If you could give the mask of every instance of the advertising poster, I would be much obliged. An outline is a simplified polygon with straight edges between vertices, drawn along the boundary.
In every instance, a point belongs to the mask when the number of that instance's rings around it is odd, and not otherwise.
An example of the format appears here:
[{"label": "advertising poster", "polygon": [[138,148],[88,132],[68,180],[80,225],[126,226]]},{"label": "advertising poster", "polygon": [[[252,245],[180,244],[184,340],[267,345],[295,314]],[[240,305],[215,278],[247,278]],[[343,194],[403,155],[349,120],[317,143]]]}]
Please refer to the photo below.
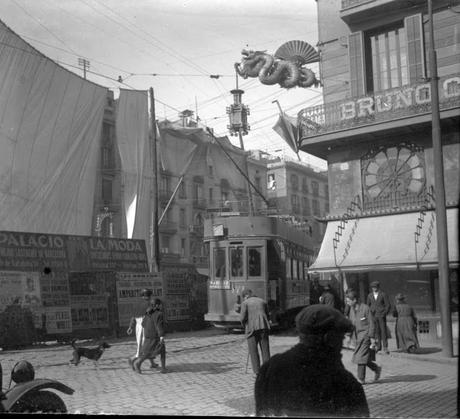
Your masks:
[{"label": "advertising poster", "polygon": [[161,278],[158,274],[152,273],[117,273],[117,278],[116,282],[117,294],[118,320],[119,326],[128,327],[131,318],[140,315],[144,313],[147,305],[141,296],[142,289],[149,289],[153,290],[153,297],[157,297],[163,300],[163,283]]},{"label": "advertising poster", "polygon": [[71,318],[73,330],[84,329],[105,328],[109,328],[108,299],[108,295],[71,295]]},{"label": "advertising poster", "polygon": [[23,273],[19,272],[0,272],[0,287],[1,291],[0,296],[0,311],[4,311],[8,306],[15,304],[20,306],[23,295]]},{"label": "advertising poster", "polygon": [[167,302],[165,306],[166,312],[166,317],[167,321],[190,320],[190,299],[189,295],[174,294],[168,295]]},{"label": "advertising poster", "polygon": [[63,306],[70,307],[70,296],[69,283],[67,273],[63,272],[51,272],[49,275],[41,274],[40,279],[42,303],[44,307],[59,307]]},{"label": "advertising poster", "polygon": [[193,268],[189,266],[164,266],[162,273],[165,287],[165,296],[166,302],[165,306],[166,312],[166,318],[168,322],[183,320],[190,320],[190,305],[191,283]]},{"label": "advertising poster", "polygon": [[70,307],[45,307],[44,311],[44,315],[46,331],[49,334],[55,334],[72,333],[72,326],[71,311]]},{"label": "advertising poster", "polygon": [[12,271],[8,272],[4,271],[0,273],[0,312],[4,311],[8,307],[17,306],[24,310],[28,310],[32,313],[34,326],[36,328],[42,328],[42,317],[43,309],[40,290],[39,274],[35,272],[20,272]]}]

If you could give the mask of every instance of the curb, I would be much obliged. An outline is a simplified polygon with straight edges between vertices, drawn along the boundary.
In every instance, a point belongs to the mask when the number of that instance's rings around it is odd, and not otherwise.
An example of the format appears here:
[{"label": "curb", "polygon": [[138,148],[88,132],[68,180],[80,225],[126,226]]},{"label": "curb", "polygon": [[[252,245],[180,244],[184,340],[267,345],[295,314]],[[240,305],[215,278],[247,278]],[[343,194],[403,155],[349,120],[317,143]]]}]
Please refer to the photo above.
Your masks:
[{"label": "curb", "polygon": [[[387,357],[391,357],[395,358],[413,360],[411,361],[431,362],[445,364],[458,365],[458,356],[454,356],[453,358],[444,358],[432,357],[424,355],[418,354],[410,354],[402,352],[391,352],[387,355],[381,355]],[[352,351],[354,350],[352,348],[342,347],[343,350]]]}]

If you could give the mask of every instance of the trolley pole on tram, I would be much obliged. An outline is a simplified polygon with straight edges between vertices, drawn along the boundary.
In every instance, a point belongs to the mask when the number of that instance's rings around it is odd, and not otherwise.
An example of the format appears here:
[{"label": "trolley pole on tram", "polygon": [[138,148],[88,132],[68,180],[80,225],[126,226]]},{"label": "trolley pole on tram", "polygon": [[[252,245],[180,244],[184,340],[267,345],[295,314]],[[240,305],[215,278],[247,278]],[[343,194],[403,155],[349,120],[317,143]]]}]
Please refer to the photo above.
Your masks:
[{"label": "trolley pole on tram", "polygon": [[449,267],[448,256],[447,221],[446,213],[443,156],[440,122],[439,99],[437,64],[437,56],[434,43],[434,31],[432,5],[432,0],[428,0],[429,35],[430,43],[429,53],[430,69],[431,97],[432,121],[432,131],[434,174],[436,226],[437,232],[438,267],[441,323],[442,327],[442,351],[444,356],[453,358],[452,325],[450,302]]}]

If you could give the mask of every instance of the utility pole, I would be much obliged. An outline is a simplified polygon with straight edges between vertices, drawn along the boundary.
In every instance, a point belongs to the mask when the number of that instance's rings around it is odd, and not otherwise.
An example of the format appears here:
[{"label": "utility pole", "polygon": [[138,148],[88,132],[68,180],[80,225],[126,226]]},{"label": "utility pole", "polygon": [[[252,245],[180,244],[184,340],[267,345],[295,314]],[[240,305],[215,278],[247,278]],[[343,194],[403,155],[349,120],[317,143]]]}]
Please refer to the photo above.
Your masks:
[{"label": "utility pole", "polygon": [[149,93],[151,105],[151,131],[150,135],[151,143],[151,159],[152,163],[153,179],[151,193],[151,202],[153,206],[150,230],[150,246],[151,266],[150,268],[151,272],[160,272],[159,232],[158,223],[158,180],[157,146],[156,123],[155,104],[153,88],[149,88]]},{"label": "utility pole", "polygon": [[85,80],[86,78],[86,73],[90,66],[90,62],[87,60],[83,58],[78,58],[78,65],[82,67],[83,69],[83,76]]},{"label": "utility pole", "polygon": [[447,357],[453,357],[452,326],[450,303],[449,267],[448,254],[447,223],[445,199],[444,170],[440,122],[439,99],[437,64],[437,56],[434,43],[434,31],[432,5],[432,0],[428,0],[429,35],[430,39],[429,57],[430,65],[431,98],[432,122],[433,158],[434,169],[435,205],[437,236],[439,290],[440,302],[440,308],[442,331],[442,339],[443,355]]}]

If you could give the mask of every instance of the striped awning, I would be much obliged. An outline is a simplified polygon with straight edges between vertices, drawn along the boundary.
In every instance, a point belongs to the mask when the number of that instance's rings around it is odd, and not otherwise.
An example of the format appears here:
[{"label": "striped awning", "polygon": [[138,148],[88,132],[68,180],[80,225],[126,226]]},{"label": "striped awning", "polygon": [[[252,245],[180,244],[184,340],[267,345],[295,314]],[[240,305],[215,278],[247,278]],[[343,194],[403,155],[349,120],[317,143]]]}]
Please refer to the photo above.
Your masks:
[{"label": "striped awning", "polygon": [[[438,269],[438,260],[435,211],[426,211],[421,222],[421,213],[411,213],[388,215],[376,217],[349,219],[346,223],[342,221],[332,221],[328,223],[324,238],[318,255],[313,265],[308,269],[310,273],[320,272],[345,271],[409,270],[418,269]],[[448,248],[449,252],[449,267],[457,267],[459,263],[458,228],[458,208],[447,209]]]}]

